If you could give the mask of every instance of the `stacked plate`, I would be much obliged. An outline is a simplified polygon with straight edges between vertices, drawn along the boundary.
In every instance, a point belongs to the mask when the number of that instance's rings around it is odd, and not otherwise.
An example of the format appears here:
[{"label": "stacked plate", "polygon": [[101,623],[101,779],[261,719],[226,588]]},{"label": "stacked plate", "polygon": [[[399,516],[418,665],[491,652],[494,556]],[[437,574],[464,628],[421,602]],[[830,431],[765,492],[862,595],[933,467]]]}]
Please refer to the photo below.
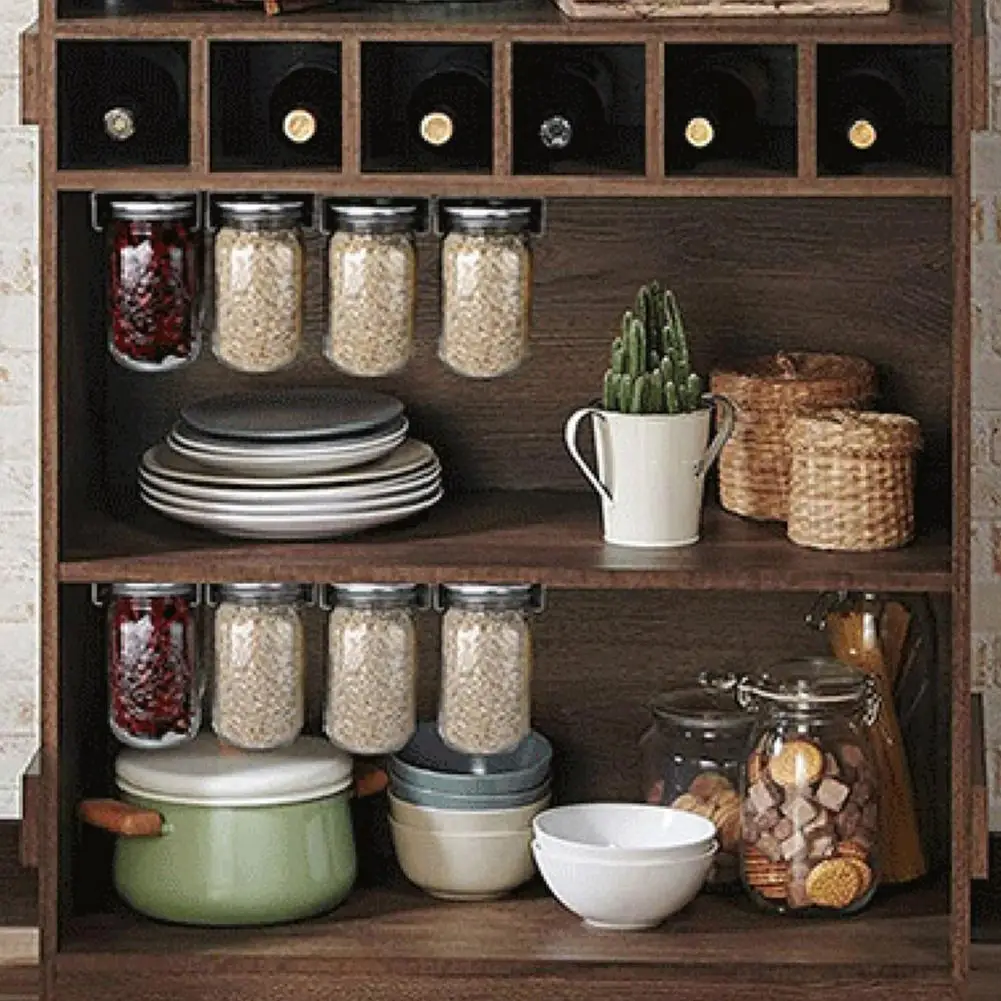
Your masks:
[{"label": "stacked plate", "polygon": [[184,409],[165,441],[144,453],[139,470],[140,495],[150,507],[169,517],[231,536],[276,539],[300,539],[339,536],[408,518],[434,505],[442,496],[440,463],[431,446],[407,437],[408,423],[398,399],[365,390],[289,391],[278,394],[241,394],[209,399]]}]

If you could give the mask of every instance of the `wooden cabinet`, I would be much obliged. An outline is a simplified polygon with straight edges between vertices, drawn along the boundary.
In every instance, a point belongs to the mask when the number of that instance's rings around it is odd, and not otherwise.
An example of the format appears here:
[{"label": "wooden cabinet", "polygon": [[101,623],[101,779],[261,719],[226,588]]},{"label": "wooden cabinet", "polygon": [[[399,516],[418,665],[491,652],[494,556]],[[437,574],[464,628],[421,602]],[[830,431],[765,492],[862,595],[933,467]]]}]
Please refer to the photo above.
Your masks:
[{"label": "wooden cabinet", "polygon": [[[257,999],[596,1001],[633,995],[682,1001],[790,1000],[832,990],[862,1001],[959,999],[967,973],[970,857],[969,524],[969,166],[971,79],[969,2],[958,0],[950,14],[899,11],[883,17],[574,24],[542,1],[512,8],[473,4],[442,14],[423,7],[318,12],[270,20],[254,12],[164,12],[102,17],[82,2],[43,0],[39,32],[26,36],[26,112],[43,123],[43,728],[40,863],[46,1001],[176,1001]],[[643,704],[659,688],[703,670],[738,669],[824,648],[802,623],[817,591],[846,588],[928,595],[940,642],[930,679],[939,711],[918,736],[928,755],[919,784],[934,874],[923,884],[885,892],[857,919],[805,923],[762,915],[746,900],[708,896],[655,933],[594,935],[537,887],[502,902],[463,906],[438,904],[399,881],[376,806],[360,808],[362,881],[348,904],[323,919],[268,930],[193,929],[153,924],[122,908],[111,892],[108,839],[78,827],[74,809],[83,796],[110,794],[114,744],[106,729],[101,623],[89,602],[89,584],[111,581],[536,581],[549,587],[548,610],[538,621],[534,719],[557,747],[556,793],[565,799],[638,797]],[[545,225],[537,238],[532,358],[513,376],[483,384],[452,375],[436,359],[438,241],[421,235],[417,349],[409,367],[379,385],[406,401],[415,431],[442,452],[448,499],[422,522],[363,538],[290,546],[241,543],[179,527],[140,508],[134,475],[139,454],[166,431],[183,402],[226,389],[346,383],[322,358],[324,283],[321,238],[310,243],[308,350],[296,367],[264,379],[235,375],[208,356],[169,376],[144,376],[116,368],[104,349],[102,238],[91,228],[90,194],[124,190],[202,192],[280,191],[328,196],[511,197],[545,200]],[[563,450],[562,423],[569,412],[597,395],[611,333],[639,283],[665,279],[681,297],[699,371],[727,358],[780,349],[854,351],[878,364],[883,405],[918,416],[926,437],[919,470],[918,539],[906,550],[837,556],[794,548],[778,526],[744,522],[708,505],[704,540],[694,548],[657,553],[603,547],[595,502]],[[937,97],[951,106],[951,163],[941,170],[889,164],[875,173],[836,175],[818,163],[818,68],[863,46],[933,49],[946,68]],[[792,151],[780,170],[672,171],[665,157],[674,52],[707,44],[779,48],[788,53],[794,104],[782,121]],[[367,56],[403,45],[470,47],[487,56],[494,109],[489,161],[438,173],[368,154]],[[179,49],[186,59],[187,157],[176,163],[132,167],[77,161],[58,112],[65,52],[129,43]],[[625,67],[642,97],[640,121],[623,106],[622,123],[643,148],[624,171],[597,161],[566,173],[528,173],[513,140],[523,45],[629,46]],[[341,156],[316,164],[270,164],[254,151],[219,157],[218,136],[236,134],[226,115],[253,115],[237,101],[219,101],[215,73],[250,43],[280,46],[321,46],[335,57],[341,85]],[[433,711],[437,655],[435,622],[422,625],[422,704]]]}]

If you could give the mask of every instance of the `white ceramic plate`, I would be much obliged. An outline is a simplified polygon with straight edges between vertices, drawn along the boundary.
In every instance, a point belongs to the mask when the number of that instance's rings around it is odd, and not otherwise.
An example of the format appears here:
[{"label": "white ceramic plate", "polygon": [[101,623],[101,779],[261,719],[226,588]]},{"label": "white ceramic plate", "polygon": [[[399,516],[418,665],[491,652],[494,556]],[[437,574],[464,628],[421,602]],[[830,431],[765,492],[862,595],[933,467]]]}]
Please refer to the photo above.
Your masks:
[{"label": "white ceramic plate", "polygon": [[408,518],[430,508],[441,499],[443,492],[439,490],[426,500],[407,506],[365,513],[288,516],[214,515],[180,511],[150,500],[145,501],[150,507],[171,518],[225,535],[242,538],[282,540],[324,538],[343,536]]},{"label": "white ceramic plate", "polygon": [[231,473],[208,467],[201,462],[181,455],[164,444],[159,444],[147,450],[141,461],[141,468],[155,475],[175,481],[202,484],[214,487],[290,488],[303,487],[329,487],[383,480],[390,477],[406,475],[438,465],[437,455],[429,445],[414,439],[410,439],[383,457],[364,465],[338,471],[312,472],[304,475],[270,476],[257,471],[246,473]]}]

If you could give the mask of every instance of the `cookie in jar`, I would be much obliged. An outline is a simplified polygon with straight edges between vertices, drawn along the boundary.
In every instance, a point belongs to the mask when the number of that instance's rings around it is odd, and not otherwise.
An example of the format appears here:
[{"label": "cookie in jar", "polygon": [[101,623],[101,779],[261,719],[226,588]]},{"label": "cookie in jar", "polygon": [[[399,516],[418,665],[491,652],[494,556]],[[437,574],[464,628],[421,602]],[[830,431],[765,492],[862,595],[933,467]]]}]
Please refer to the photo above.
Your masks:
[{"label": "cookie in jar", "polygon": [[753,718],[736,703],[732,693],[705,686],[690,686],[658,696],[649,705],[654,722],[641,739],[644,797],[647,802],[686,810],[710,820],[716,825],[720,846],[706,885],[711,889],[732,888],[740,884],[739,861],[741,801],[739,791],[740,766],[746,756]]},{"label": "cookie in jar", "polygon": [[866,674],[837,661],[817,658],[783,663],[756,679],[745,679],[738,687],[738,699],[756,714],[753,741],[743,771],[741,785],[741,877],[750,897],[767,910],[798,914],[853,914],[867,905],[877,888],[878,787],[866,733],[878,709],[878,698]]}]

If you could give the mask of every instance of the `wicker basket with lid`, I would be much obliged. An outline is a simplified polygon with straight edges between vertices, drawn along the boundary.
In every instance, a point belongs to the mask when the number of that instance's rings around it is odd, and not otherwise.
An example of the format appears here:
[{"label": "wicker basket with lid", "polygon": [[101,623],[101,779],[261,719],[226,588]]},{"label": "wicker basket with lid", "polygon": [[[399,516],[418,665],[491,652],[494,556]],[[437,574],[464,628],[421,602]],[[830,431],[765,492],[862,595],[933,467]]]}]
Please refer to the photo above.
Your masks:
[{"label": "wicker basket with lid", "polygon": [[922,442],[918,421],[904,415],[838,410],[794,418],[788,434],[792,455],[787,533],[790,540],[800,545],[822,549],[860,552],[897,548],[910,542],[914,535],[914,488],[915,458]]},{"label": "wicker basket with lid", "polygon": [[833,408],[862,408],[876,396],[876,373],[872,364],[861,358],[838,354],[783,353],[758,357],[737,366],[717,369],[711,375],[712,392],[729,398],[736,410],[737,418],[733,436],[723,450],[720,463],[720,502],[727,511],[755,519],[784,521],[787,517],[790,456],[787,434],[791,419],[797,414]]}]

